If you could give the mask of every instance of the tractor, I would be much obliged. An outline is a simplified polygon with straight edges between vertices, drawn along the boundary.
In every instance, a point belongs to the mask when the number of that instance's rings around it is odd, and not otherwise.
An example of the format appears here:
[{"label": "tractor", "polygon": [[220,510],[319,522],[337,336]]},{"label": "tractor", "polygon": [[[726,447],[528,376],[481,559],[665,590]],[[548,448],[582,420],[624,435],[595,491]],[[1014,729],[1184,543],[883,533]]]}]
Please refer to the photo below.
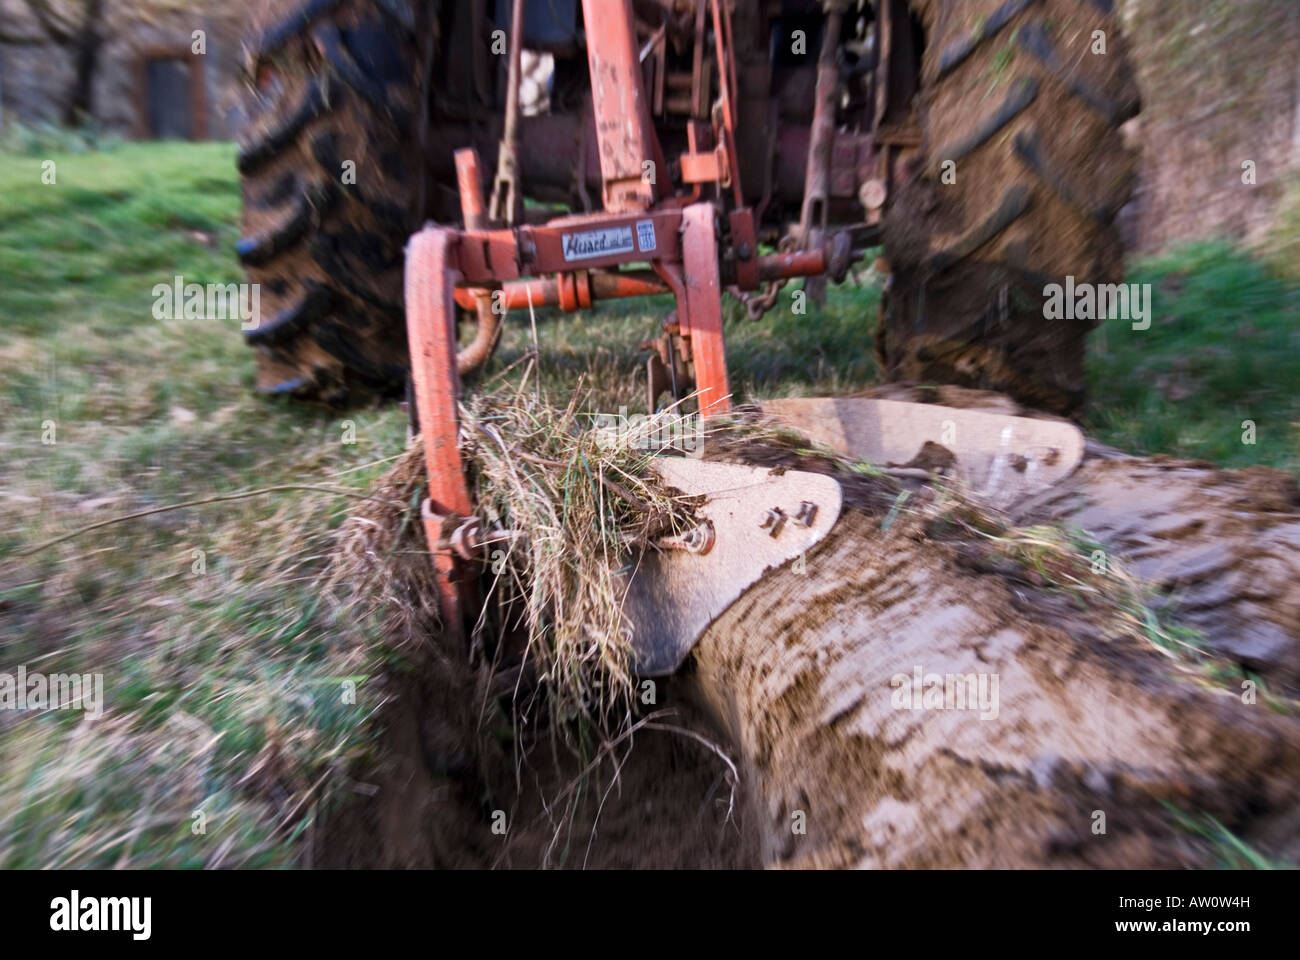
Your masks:
[{"label": "tractor", "polygon": [[[581,310],[603,300],[669,293],[677,304],[647,356],[647,406],[691,400],[705,417],[730,409],[722,302],[725,291],[758,323],[792,280],[815,303],[869,251],[884,248],[875,266],[887,275],[872,346],[889,380],[1000,390],[1031,409],[1068,417],[1084,400],[1084,343],[1093,320],[1045,320],[1043,290],[1052,282],[1115,283],[1123,257],[1116,218],[1132,192],[1134,164],[1120,129],[1140,108],[1113,0],[307,0],[266,4],[248,43],[240,154],[244,216],[238,255],[262,293],[263,317],[245,336],[257,353],[257,389],[341,406],[407,391],[423,436],[430,486],[424,514],[448,623],[461,622],[457,569],[473,546],[472,506],[457,445],[461,380],[490,358],[510,310]],[[927,441],[946,443],[977,487],[1051,483],[1077,464],[1083,441],[1070,423],[865,400],[861,404],[776,401],[771,412],[854,454],[903,463]],[[693,600],[704,623],[768,567],[789,558],[834,522],[833,491],[817,502],[755,479],[756,503],[793,520],[760,533],[711,530],[688,552],[751,567],[717,574],[734,588]],[[701,627],[685,624],[638,650],[645,673],[668,672]],[[734,477],[667,466],[677,487],[704,495],[736,486]],[[654,591],[657,604],[681,580],[687,592],[711,577],[665,570]],[[785,511],[766,502],[792,496]]]}]

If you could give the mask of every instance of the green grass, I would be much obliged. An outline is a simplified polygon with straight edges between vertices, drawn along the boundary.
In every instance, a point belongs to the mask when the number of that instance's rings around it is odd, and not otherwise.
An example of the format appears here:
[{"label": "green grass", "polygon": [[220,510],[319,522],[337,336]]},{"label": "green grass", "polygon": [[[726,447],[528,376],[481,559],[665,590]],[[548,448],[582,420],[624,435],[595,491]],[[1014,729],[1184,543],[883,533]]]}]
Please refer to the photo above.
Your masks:
[{"label": "green grass", "polygon": [[[879,295],[878,287],[831,287],[824,309],[808,306],[806,315],[794,313],[793,295],[797,287],[783,290],[774,309],[758,322],[748,320],[740,304],[728,297],[724,302],[724,323],[730,384],[738,402],[785,396],[823,395],[857,390],[876,381],[877,371],[871,346]],[[675,308],[670,296],[603,304],[589,311],[574,314],[538,313],[539,369],[543,388],[563,397],[581,379],[590,389],[592,406],[601,412],[614,412],[625,404],[631,413],[645,413],[645,365],[648,354],[639,344],[662,333],[662,322]],[[520,359],[532,346],[527,311],[509,314],[500,349],[485,373],[486,377]]]},{"label": "green grass", "polygon": [[[372,626],[343,620],[317,596],[313,581],[337,526],[404,443],[405,417],[397,407],[352,411],[357,443],[345,445],[339,417],[252,396],[253,359],[232,324],[152,318],[152,288],[181,274],[188,283],[236,282],[237,182],[231,145],[124,145],[105,152],[0,152],[0,671],[104,673],[106,713],[92,722],[70,712],[37,716],[0,711],[0,867],[283,865],[300,863],[320,805],[347,787],[344,771],[373,744]],[[1153,328],[1141,333],[1110,324],[1094,349],[1092,427],[1103,440],[1130,449],[1297,468],[1296,292],[1244,254],[1222,246],[1199,248],[1138,267],[1135,279],[1157,285]],[[732,385],[741,399],[851,392],[875,381],[871,348],[879,291],[871,282],[832,289],[826,308],[796,315],[788,289],[770,315],[755,324],[728,300],[726,322]],[[559,397],[585,379],[598,410],[642,409],[645,353],[636,344],[657,334],[672,303],[661,298],[568,315],[538,314],[542,382]],[[284,483],[328,486],[343,492],[287,491],[158,514],[94,530],[29,556],[22,549],[110,517]],[[505,340],[487,375],[518,359],[532,342],[527,313],[511,314]],[[1258,422],[1258,445],[1240,445],[1240,420]],[[346,677],[362,678],[354,705],[340,695]],[[57,183],[40,182],[45,159],[56,161]],[[55,422],[55,444],[42,443],[46,420]],[[206,833],[195,833],[196,812],[206,816]]]},{"label": "green grass", "polygon": [[[103,673],[107,710],[86,728],[70,713],[26,716],[0,710],[0,866],[273,865],[295,862],[299,851],[290,838],[310,828],[319,803],[374,735],[367,720],[377,706],[362,682],[354,704],[344,703],[342,677],[366,674],[363,625],[337,622],[310,583],[334,530],[357,501],[346,496],[293,491],[165,513],[97,530],[31,556],[18,556],[21,548],[109,517],[196,499],[288,483],[327,485],[360,496],[403,444],[406,422],[398,409],[353,411],[356,444],[345,444],[337,417],[253,397],[253,361],[232,324],[153,319],[153,286],[180,274],[190,283],[240,281],[233,251],[239,200],[231,145],[127,145],[109,152],[31,156],[0,154],[0,661],[0,671]],[[41,183],[42,160],[56,161],[56,184]],[[55,422],[54,445],[42,443],[45,421]],[[206,832],[195,833],[196,812],[206,816]]]},{"label": "green grass", "polygon": [[[1135,331],[1127,320],[1106,321],[1093,337],[1089,360],[1091,403],[1088,416],[1089,430],[1105,442],[1132,452],[1207,459],[1226,466],[1239,467],[1262,464],[1300,472],[1300,287],[1273,274],[1264,263],[1225,243],[1206,243],[1185,248],[1135,265],[1129,281],[1152,284],[1152,320],[1150,330]],[[1255,444],[1244,443],[1244,420],[1255,423]]]},{"label": "green grass", "polygon": [[1162,803],[1176,828],[1208,846],[1214,857],[1214,869],[1257,870],[1295,869],[1294,865],[1267,857],[1245,843],[1211,814],[1187,812],[1167,802]]}]

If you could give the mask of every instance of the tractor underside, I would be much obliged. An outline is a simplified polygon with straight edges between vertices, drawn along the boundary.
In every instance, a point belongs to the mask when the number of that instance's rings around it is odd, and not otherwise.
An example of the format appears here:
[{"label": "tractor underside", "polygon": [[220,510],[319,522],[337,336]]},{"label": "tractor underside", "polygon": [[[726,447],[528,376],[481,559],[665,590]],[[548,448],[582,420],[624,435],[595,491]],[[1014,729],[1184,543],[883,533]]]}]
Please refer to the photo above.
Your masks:
[{"label": "tractor underside", "polygon": [[[742,298],[755,320],[774,306],[779,288],[794,277],[807,277],[809,295],[820,300],[825,277],[841,281],[852,262],[880,242],[882,213],[891,188],[904,176],[921,138],[912,112],[920,71],[921,30],[903,0],[885,0],[878,14],[869,6],[805,3],[690,3],[660,0],[590,4],[566,0],[499,5],[502,26],[492,46],[473,42],[487,27],[485,4],[461,2],[444,21],[445,81],[431,95],[429,213],[435,223],[461,223],[467,235],[456,304],[478,315],[479,334],[459,359],[462,374],[488,357],[503,311],[533,305],[576,310],[603,299],[672,292],[679,303],[648,363],[651,412],[665,391],[680,401],[700,385],[727,396],[716,302],[722,286]],[[683,284],[689,246],[693,279],[711,290],[690,305]],[[525,60],[542,71],[549,93],[523,72]],[[709,352],[702,375],[717,382],[696,384],[694,365]]]},{"label": "tractor underside", "polygon": [[[340,404],[407,390],[427,461],[430,495],[423,511],[449,630],[462,631],[482,541],[461,455],[460,380],[489,360],[510,311],[582,310],[601,300],[669,294],[676,304],[646,347],[646,407],[716,417],[732,406],[723,331],[722,293],[739,297],[753,320],[774,308],[783,285],[802,277],[798,298],[816,304],[870,250],[883,246],[884,283],[873,348],[887,379],[1001,390],[1033,409],[1070,414],[1083,399],[1083,345],[1092,320],[1043,321],[1043,283],[1069,276],[1112,283],[1122,263],[1113,222],[1132,185],[1118,128],[1139,105],[1111,4],[1101,0],[513,0],[308,0],[288,12],[268,0],[267,21],[249,46],[249,128],[241,143],[246,233],[238,248],[273,315],[244,335],[259,352],[258,389]],[[949,467],[994,500],[1060,479],[1078,460],[1082,440],[1068,422],[916,411],[908,404],[839,400],[770,403],[771,413],[844,454],[910,470],[930,444],[943,449]],[[708,499],[712,482],[754,489],[754,502],[733,503],[748,538],[752,519],[777,546],[752,552],[757,567],[709,573],[724,588],[700,600],[714,617],[765,569],[789,559],[792,539],[834,520],[833,495],[773,504],[766,480],[692,476],[675,466],[674,483]],[[680,627],[638,649],[642,668],[672,669],[698,629],[687,616]],[[679,545],[697,567],[728,526],[716,520]],[[1083,42],[1100,26],[1115,32],[1108,57],[1092,56]],[[667,575],[649,593],[689,606]],[[343,161],[365,172],[364,182],[339,186]]]}]

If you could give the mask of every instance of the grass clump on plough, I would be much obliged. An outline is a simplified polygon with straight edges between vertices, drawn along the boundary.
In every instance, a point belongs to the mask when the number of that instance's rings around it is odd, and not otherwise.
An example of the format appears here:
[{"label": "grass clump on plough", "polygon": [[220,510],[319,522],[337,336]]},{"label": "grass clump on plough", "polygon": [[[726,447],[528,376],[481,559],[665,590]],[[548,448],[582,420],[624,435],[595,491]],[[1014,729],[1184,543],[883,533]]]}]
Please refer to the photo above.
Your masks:
[{"label": "grass clump on plough", "polygon": [[695,502],[665,485],[649,467],[693,421],[676,411],[649,418],[618,419],[617,428],[603,427],[583,410],[583,390],[574,391],[565,407],[554,406],[533,391],[517,387],[476,395],[463,407],[462,451],[471,464],[478,515],[489,550],[495,588],[528,633],[527,659],[549,693],[553,715],[563,720],[583,716],[607,732],[623,723],[633,690],[632,630],[622,608],[634,558],[665,536],[677,534],[691,525]]},{"label": "grass clump on plough", "polygon": [[[881,499],[896,492],[896,480],[862,473],[863,465],[827,451],[750,410],[702,420],[675,407],[653,417],[593,416],[594,396],[580,384],[561,407],[530,386],[531,370],[521,377],[465,397],[461,409],[461,450],[480,528],[479,587],[470,650],[456,652],[434,643],[461,671],[472,663],[482,665],[490,676],[479,685],[486,696],[512,695],[516,720],[528,716],[538,690],[558,730],[579,719],[605,743],[613,742],[630,726],[634,696],[633,625],[623,613],[628,581],[642,555],[657,549],[659,540],[694,527],[698,501],[666,486],[650,468],[655,457],[682,453],[776,468],[824,470],[835,474],[861,503],[868,493]],[[359,606],[360,620],[379,613],[387,647],[409,651],[438,630],[438,600],[419,510],[426,493],[423,451],[417,438],[340,532],[325,589]],[[504,651],[504,635],[525,638],[523,661]]]}]

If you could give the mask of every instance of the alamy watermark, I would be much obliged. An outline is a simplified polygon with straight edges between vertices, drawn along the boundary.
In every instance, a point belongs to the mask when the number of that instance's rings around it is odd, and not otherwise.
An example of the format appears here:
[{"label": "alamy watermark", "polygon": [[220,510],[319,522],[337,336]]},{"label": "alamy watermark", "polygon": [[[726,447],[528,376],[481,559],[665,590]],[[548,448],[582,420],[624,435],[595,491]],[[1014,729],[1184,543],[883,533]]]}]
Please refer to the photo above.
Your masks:
[{"label": "alamy watermark", "polygon": [[74,888],[68,897],[56,897],[51,902],[50,930],[57,932],[129,932],[136,941],[150,940],[152,897],[103,897],[83,896]]},{"label": "alamy watermark", "polygon": [[152,289],[154,318],[159,320],[188,319],[217,321],[238,319],[243,330],[255,329],[260,326],[260,285],[245,283],[211,284],[185,283],[183,276],[176,275],[171,283],[158,283]]},{"label": "alamy watermark", "polygon": [[617,414],[593,414],[593,425],[597,434],[616,444],[625,445],[635,450],[650,453],[667,451],[694,454],[702,450],[706,430],[703,418],[696,414],[667,411],[654,414],[630,414],[624,405]]},{"label": "alamy watermark", "polygon": [[891,703],[895,710],[949,710],[978,711],[982,720],[996,719],[999,712],[999,675],[995,673],[946,674],[926,673],[921,665],[915,665],[912,674],[899,673],[892,676],[889,683],[892,688]]},{"label": "alamy watermark", "polygon": [[1132,321],[1132,330],[1148,330],[1151,324],[1151,284],[1105,284],[1079,283],[1073,275],[1065,277],[1065,284],[1048,284],[1044,289],[1044,318],[1050,320],[1121,320]]},{"label": "alamy watermark", "polygon": [[103,711],[103,674],[47,674],[27,671],[26,666],[19,666],[15,673],[0,672],[0,710],[32,711],[65,710],[82,710],[93,718],[98,718]]}]

